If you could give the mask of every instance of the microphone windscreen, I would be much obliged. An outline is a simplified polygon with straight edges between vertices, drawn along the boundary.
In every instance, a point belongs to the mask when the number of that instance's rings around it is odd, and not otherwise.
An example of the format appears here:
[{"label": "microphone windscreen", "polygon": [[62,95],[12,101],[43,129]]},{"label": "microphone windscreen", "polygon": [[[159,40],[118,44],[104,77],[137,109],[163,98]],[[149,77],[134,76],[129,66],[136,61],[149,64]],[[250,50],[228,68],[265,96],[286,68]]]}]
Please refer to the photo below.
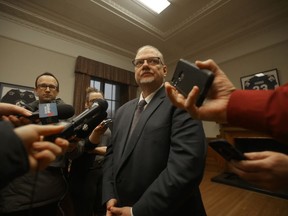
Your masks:
[{"label": "microphone windscreen", "polygon": [[98,104],[102,109],[103,110],[107,110],[108,106],[108,104],[106,100],[102,99],[96,99],[93,104]]},{"label": "microphone windscreen", "polygon": [[75,111],[73,107],[71,105],[67,104],[57,104],[58,115],[58,119],[68,119],[72,117],[75,113]]}]

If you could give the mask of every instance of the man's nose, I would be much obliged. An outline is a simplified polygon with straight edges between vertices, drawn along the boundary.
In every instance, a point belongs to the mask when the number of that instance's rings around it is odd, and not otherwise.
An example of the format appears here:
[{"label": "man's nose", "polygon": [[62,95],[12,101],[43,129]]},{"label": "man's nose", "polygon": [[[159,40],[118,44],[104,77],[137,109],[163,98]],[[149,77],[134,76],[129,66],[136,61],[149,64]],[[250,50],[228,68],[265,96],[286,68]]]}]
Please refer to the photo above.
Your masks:
[{"label": "man's nose", "polygon": [[146,61],[145,59],[142,66],[149,66],[147,59]]}]

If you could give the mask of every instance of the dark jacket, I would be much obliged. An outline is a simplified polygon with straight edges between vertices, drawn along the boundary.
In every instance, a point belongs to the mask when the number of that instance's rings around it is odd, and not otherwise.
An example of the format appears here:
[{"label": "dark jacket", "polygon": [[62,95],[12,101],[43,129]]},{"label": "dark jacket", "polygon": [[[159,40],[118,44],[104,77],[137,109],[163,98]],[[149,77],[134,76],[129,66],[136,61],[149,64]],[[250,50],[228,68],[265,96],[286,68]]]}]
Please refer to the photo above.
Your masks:
[{"label": "dark jacket", "polygon": [[131,206],[135,216],[167,216],[190,215],[201,216],[206,215],[202,201],[199,186],[203,176],[207,146],[205,142],[205,137],[201,122],[196,120],[191,119],[190,115],[186,112],[173,106],[170,101],[166,96],[164,86],[155,95],[142,113],[138,123],[132,133],[129,142],[127,139],[135,108],[138,102],[139,98],[131,101],[119,108],[115,116],[111,143],[108,148],[104,163],[103,192],[103,201],[106,202],[112,198],[117,198],[119,206]]},{"label": "dark jacket", "polygon": [[0,121],[0,140],[1,138],[0,149],[0,189],[6,185],[13,179],[17,177],[22,175],[27,172],[29,168],[29,164],[26,150],[23,143],[13,131],[13,126],[8,122]]}]

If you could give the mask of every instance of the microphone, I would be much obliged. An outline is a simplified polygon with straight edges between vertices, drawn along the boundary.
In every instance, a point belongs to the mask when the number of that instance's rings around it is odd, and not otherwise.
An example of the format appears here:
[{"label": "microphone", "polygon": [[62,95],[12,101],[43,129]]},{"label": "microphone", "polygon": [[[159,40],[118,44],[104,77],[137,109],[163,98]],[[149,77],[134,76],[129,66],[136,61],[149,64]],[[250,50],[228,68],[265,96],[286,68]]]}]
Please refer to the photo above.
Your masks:
[{"label": "microphone", "polygon": [[[63,120],[71,118],[75,113],[75,111],[73,107],[74,106],[72,106],[68,104],[58,104],[56,105],[58,114],[57,116],[59,117],[57,118]],[[39,110],[34,112],[33,112],[31,116],[25,117],[29,119],[34,119],[41,118],[41,116],[39,112]]]},{"label": "microphone", "polygon": [[74,118],[69,122],[65,123],[64,129],[60,134],[47,137],[49,140],[53,139],[57,137],[61,137],[69,140],[70,139],[75,137],[80,138],[85,138],[90,135],[90,134],[96,126],[102,122],[107,116],[107,112],[106,111],[108,107],[108,102],[102,99],[96,99],[94,103],[90,109],[87,109]]},{"label": "microphone", "polygon": [[[75,113],[75,111],[73,107],[71,105],[67,104],[56,104],[57,114],[55,115],[53,115],[57,117],[57,119],[63,120],[71,118]],[[34,112],[33,112],[31,116],[26,116],[20,115],[17,117],[22,117],[22,116],[32,121],[35,121],[37,119],[45,118],[45,116],[43,113],[42,116],[39,112],[41,111],[41,109],[39,105],[39,110]],[[48,118],[49,116],[47,115],[46,117]],[[52,116],[51,114],[50,117]]]}]

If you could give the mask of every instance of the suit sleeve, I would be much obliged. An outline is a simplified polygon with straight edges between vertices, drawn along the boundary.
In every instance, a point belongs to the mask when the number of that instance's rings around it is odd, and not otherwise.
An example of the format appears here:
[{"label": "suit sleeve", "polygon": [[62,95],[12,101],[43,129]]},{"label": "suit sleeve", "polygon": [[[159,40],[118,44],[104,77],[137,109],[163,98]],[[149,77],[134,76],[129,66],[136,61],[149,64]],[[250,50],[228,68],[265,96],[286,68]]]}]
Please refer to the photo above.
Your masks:
[{"label": "suit sleeve", "polygon": [[227,115],[228,123],[238,126],[247,128],[249,129],[267,132],[277,139],[281,141],[288,141],[288,111],[288,83],[274,90],[237,90],[233,92],[231,96],[228,104]]},{"label": "suit sleeve", "polygon": [[27,172],[29,168],[29,164],[26,150],[22,142],[19,138],[14,132],[11,124],[7,122],[0,122],[0,136],[1,140],[0,147],[0,188],[2,188],[6,185],[13,179]]}]

